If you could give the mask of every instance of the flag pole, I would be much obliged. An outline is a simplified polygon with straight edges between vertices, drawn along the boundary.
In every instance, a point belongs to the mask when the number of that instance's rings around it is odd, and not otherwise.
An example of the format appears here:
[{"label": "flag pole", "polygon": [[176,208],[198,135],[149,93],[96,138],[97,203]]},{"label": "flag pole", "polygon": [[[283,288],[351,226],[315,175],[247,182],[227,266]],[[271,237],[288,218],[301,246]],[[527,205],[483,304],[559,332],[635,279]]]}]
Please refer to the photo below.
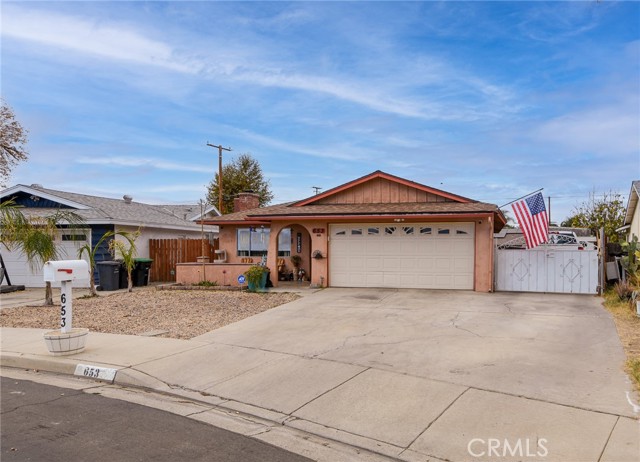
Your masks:
[{"label": "flag pole", "polygon": [[500,209],[515,202],[532,195],[542,191],[545,188],[541,188],[537,190],[525,195],[520,197],[505,204],[499,207],[499,209]]}]

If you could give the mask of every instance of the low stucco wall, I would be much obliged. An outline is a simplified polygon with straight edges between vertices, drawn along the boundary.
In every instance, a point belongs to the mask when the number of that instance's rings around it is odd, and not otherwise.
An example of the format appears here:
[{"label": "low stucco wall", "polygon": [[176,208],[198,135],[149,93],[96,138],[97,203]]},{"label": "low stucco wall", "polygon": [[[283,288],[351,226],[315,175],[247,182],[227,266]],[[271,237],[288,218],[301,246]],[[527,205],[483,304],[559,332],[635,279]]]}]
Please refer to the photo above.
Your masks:
[{"label": "low stucco wall", "polygon": [[[225,264],[209,263],[204,265],[205,276],[204,280],[215,282],[219,285],[224,286],[241,286],[238,282],[238,276],[244,273],[252,264],[230,263]],[[203,281],[202,274],[203,264],[199,263],[180,263],[176,265],[176,282],[183,284],[195,284]]]}]

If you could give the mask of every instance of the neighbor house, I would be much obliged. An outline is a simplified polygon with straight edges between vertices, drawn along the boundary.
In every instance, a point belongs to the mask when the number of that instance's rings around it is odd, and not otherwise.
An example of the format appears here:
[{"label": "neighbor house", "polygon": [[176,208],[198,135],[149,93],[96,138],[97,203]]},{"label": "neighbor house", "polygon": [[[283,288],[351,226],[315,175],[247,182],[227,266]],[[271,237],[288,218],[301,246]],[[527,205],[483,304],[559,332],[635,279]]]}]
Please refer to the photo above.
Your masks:
[{"label": "neighbor house", "polygon": [[640,179],[632,182],[631,188],[628,199],[623,229],[626,229],[628,240],[631,241],[635,235],[639,240],[640,238]]},{"label": "neighbor house", "polygon": [[[22,208],[24,215],[48,215],[59,209],[71,211],[80,216],[86,223],[88,230],[77,230],[61,227],[56,240],[62,259],[76,259],[79,247],[88,242],[94,247],[107,231],[123,231],[134,232],[139,229],[141,233],[136,242],[138,257],[149,257],[149,239],[201,238],[201,226],[196,222],[203,217],[220,214],[213,205],[202,211],[200,205],[151,205],[133,201],[132,197],[125,195],[122,200],[49,189],[37,184],[28,186],[20,184],[1,191],[1,201],[12,200]],[[44,287],[42,268],[31,269],[23,253],[15,250],[9,251],[3,247],[0,251],[12,284],[30,287]],[[104,244],[97,254],[96,260],[101,261],[114,259]],[[217,236],[217,227],[206,226],[207,237],[212,239]]]},{"label": "neighbor house", "polygon": [[[293,265],[289,257],[296,254],[301,257],[305,280],[316,286],[463,289],[487,292],[492,290],[493,270],[493,233],[499,231],[506,223],[505,217],[496,205],[480,202],[378,171],[321,193],[296,202],[259,208],[257,194],[243,193],[236,198],[236,212],[207,220],[207,224],[219,226],[219,248],[226,253],[223,263],[206,265],[206,279],[227,284],[237,284],[237,278],[249,265],[266,259],[274,285],[278,285],[279,279],[287,279]],[[177,265],[178,282],[197,282],[201,266]]]}]

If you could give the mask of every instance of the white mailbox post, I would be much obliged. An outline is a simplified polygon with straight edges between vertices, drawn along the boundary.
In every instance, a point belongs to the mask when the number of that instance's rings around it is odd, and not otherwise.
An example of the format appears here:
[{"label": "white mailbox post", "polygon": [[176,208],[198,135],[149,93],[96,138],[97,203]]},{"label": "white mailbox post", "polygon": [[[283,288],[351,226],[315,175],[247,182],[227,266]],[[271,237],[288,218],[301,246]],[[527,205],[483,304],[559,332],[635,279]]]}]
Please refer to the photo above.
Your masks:
[{"label": "white mailbox post", "polygon": [[61,295],[60,300],[61,304],[60,315],[61,313],[60,329],[44,333],[45,342],[49,351],[54,355],[68,355],[78,353],[84,350],[88,329],[74,329],[72,325],[72,282],[89,279],[89,270],[88,263],[83,260],[62,260],[60,261],[47,261],[44,266],[44,282],[61,283]]},{"label": "white mailbox post", "polygon": [[72,331],[72,282],[78,280],[87,280],[89,275],[89,270],[87,262],[83,260],[64,260],[60,261],[49,261],[44,264],[44,281],[53,283],[57,282],[61,282],[61,295],[60,299],[61,303],[61,322],[60,324],[61,332],[66,333]]}]

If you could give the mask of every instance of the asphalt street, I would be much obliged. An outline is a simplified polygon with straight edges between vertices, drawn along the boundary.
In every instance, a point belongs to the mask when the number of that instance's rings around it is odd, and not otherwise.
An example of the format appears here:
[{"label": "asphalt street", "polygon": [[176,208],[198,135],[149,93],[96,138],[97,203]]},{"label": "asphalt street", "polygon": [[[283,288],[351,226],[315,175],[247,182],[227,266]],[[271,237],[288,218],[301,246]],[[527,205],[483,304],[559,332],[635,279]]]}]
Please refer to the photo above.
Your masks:
[{"label": "asphalt street", "polygon": [[254,439],[163,411],[76,390],[1,377],[1,448],[3,461],[92,461],[96,462],[129,461],[184,461],[301,462],[311,460]]}]

